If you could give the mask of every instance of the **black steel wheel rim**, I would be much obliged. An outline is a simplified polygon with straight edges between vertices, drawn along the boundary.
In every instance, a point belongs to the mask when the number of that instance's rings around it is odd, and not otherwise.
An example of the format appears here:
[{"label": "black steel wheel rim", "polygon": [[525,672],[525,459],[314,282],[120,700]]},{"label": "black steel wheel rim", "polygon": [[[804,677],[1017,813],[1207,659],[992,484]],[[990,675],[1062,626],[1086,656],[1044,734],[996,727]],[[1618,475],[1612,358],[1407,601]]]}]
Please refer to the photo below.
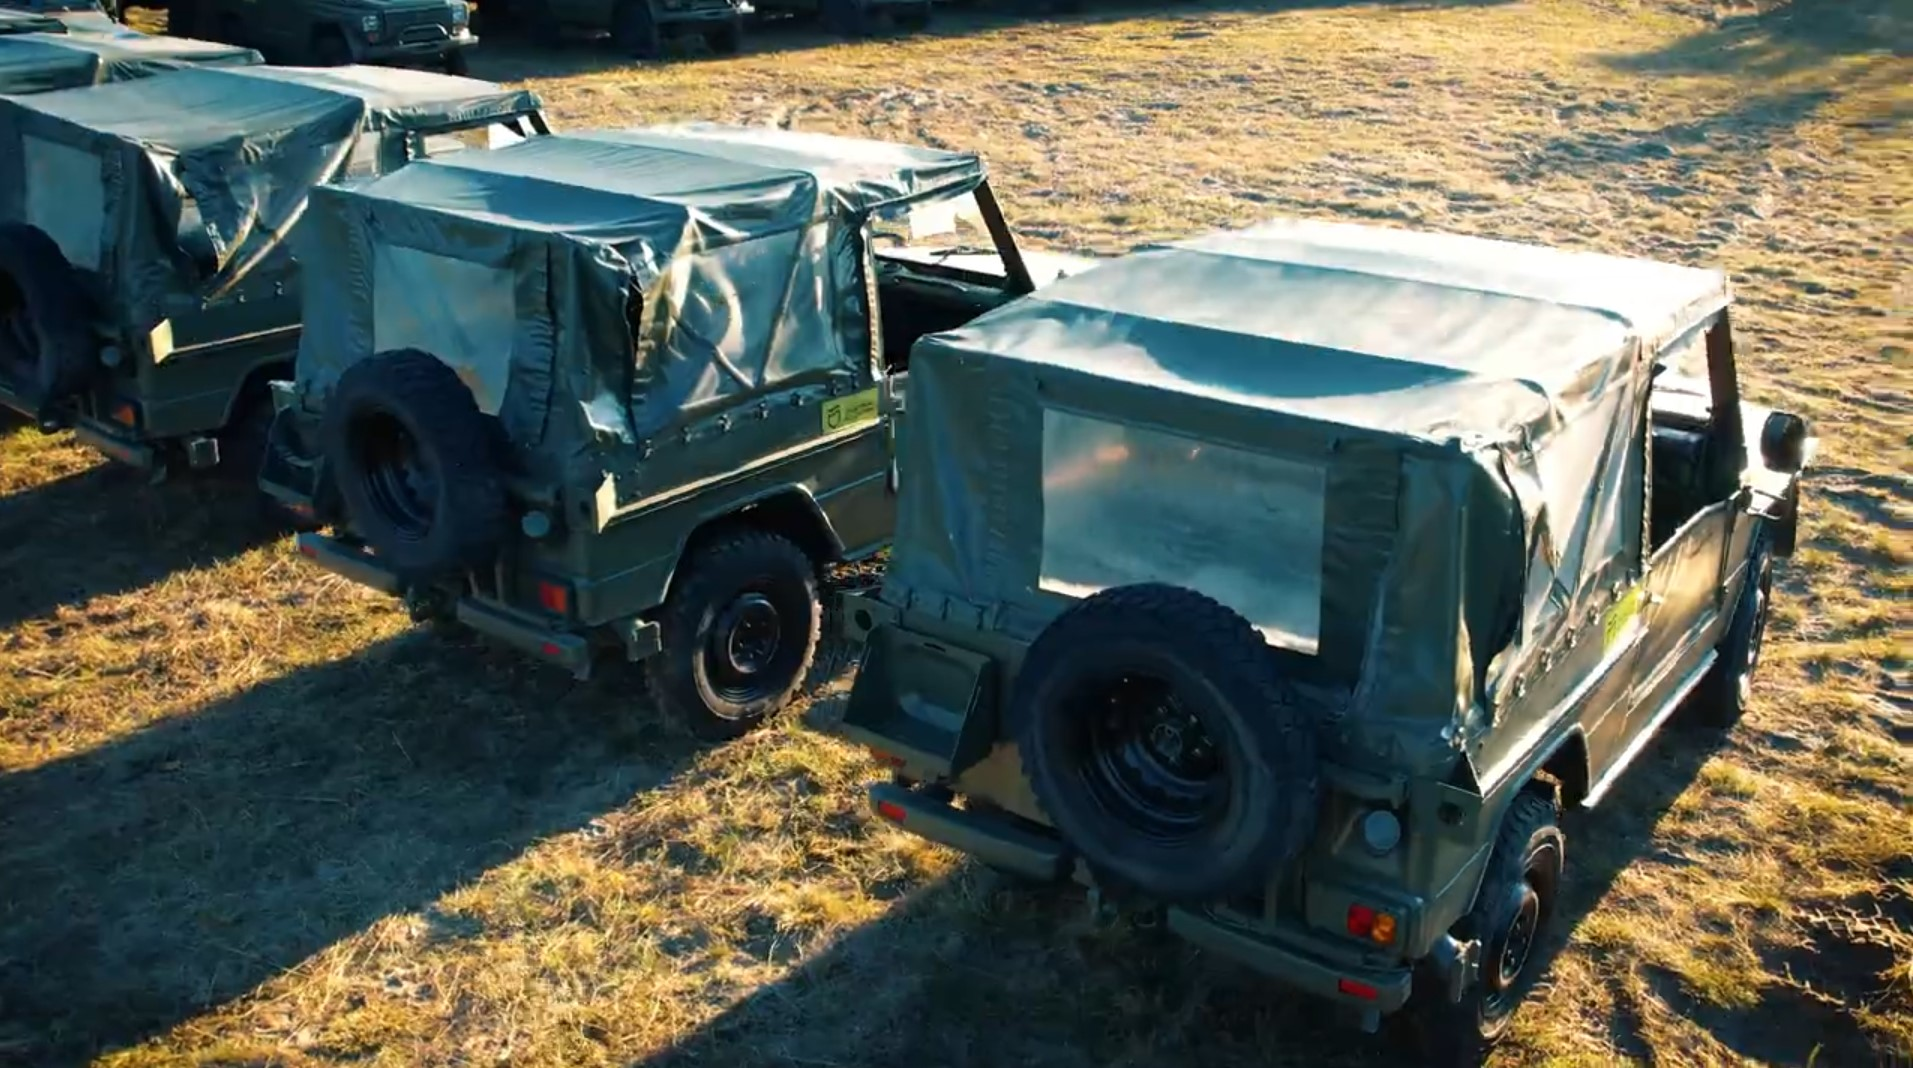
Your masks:
[{"label": "black steel wheel rim", "polygon": [[1085,707],[1069,710],[1072,721],[1083,725],[1085,753],[1079,772],[1089,795],[1107,816],[1155,843],[1173,845],[1198,839],[1223,819],[1228,793],[1227,768],[1209,732],[1167,681],[1128,673],[1086,694]]},{"label": "black steel wheel rim", "polygon": [[1511,1000],[1532,956],[1542,917],[1542,902],[1539,894],[1530,882],[1524,881],[1517,892],[1516,906],[1500,941],[1500,948],[1495,960],[1494,987],[1489,1000],[1496,1009]]},{"label": "black steel wheel rim", "polygon": [[395,531],[407,539],[418,540],[428,536],[435,518],[439,476],[410,431],[399,419],[383,412],[362,416],[355,431],[355,452],[372,504]]},{"label": "black steel wheel rim", "polygon": [[793,643],[785,641],[783,615],[770,597],[762,590],[750,589],[741,592],[717,614],[704,646],[709,679],[715,693],[726,702],[745,705],[777,692],[787,683],[783,663]]}]

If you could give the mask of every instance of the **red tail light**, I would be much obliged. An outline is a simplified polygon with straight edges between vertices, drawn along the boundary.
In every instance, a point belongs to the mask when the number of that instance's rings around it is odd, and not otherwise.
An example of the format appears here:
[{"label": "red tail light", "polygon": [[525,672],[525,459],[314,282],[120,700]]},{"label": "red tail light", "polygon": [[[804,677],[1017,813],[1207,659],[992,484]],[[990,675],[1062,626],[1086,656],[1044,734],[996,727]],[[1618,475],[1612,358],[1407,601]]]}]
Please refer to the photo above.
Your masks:
[{"label": "red tail light", "polygon": [[564,585],[547,581],[541,581],[538,586],[538,596],[540,605],[547,611],[555,615],[564,616],[569,614],[569,590]]},{"label": "red tail light", "polygon": [[1344,978],[1338,981],[1338,991],[1345,995],[1364,1000],[1376,1000],[1379,996],[1377,990],[1373,986],[1350,979]]},{"label": "red tail light", "polygon": [[876,807],[879,815],[892,822],[902,824],[906,818],[906,810],[900,805],[894,802],[886,801],[880,801]]}]

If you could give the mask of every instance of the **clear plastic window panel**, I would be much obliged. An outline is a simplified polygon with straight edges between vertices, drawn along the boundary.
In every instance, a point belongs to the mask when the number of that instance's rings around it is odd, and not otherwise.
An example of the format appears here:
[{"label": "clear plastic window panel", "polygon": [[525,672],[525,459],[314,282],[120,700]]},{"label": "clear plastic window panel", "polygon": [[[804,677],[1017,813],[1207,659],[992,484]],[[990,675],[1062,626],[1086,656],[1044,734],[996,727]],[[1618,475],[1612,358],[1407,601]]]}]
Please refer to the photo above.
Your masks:
[{"label": "clear plastic window panel", "polygon": [[103,240],[105,201],[101,160],[96,155],[42,138],[27,136],[22,138],[25,169],[25,221],[47,233],[76,268],[99,270]]},{"label": "clear plastic window panel", "polygon": [[409,347],[430,353],[452,368],[472,391],[480,411],[495,416],[503,408],[509,383],[516,318],[513,271],[496,268],[400,246],[374,244],[374,345],[381,353]]},{"label": "clear plastic window panel", "polygon": [[1326,469],[1320,465],[1049,409],[1044,414],[1042,466],[1043,524],[1039,585],[1043,590],[1080,598],[1119,585],[1160,582],[1196,590],[1237,610],[1273,644],[1314,655],[1320,638]]}]

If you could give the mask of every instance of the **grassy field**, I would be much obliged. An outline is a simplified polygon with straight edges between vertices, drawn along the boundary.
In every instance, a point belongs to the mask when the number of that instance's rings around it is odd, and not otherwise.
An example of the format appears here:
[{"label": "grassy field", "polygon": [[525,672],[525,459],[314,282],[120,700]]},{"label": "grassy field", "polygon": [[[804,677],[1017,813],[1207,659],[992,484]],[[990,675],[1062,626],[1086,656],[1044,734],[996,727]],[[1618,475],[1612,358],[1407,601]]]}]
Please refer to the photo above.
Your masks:
[{"label": "grassy field", "polygon": [[[36,1065],[898,1066],[1395,1064],[1297,999],[1149,932],[1091,925],[1077,893],[1013,891],[952,854],[888,831],[865,818],[860,788],[877,773],[863,756],[806,728],[833,713],[847,680],[822,677],[812,707],[753,739],[709,750],[647,712],[629,675],[581,683],[462,638],[414,630],[394,605],[306,566],[285,541],[257,534],[242,492],[190,480],[152,486],[57,438],[19,429],[0,440],[0,1062]],[[589,47],[543,52],[486,43],[476,73],[536,85],[565,125],[710,117],[974,147],[986,154],[1011,217],[1033,245],[1103,252],[1285,212],[1433,227],[1725,266],[1739,287],[1748,390],[1812,416],[1826,440],[1751,716],[1729,736],[1675,733],[1659,743],[1604,806],[1569,823],[1568,932],[1498,1065],[1906,1065],[1913,1054],[1913,321],[1913,11],[1896,0],[1813,0],[1738,10],[1640,0],[1336,4],[1214,0],[1047,21],[951,19],[932,37],[853,45],[778,33],[741,58],[628,67]]]}]

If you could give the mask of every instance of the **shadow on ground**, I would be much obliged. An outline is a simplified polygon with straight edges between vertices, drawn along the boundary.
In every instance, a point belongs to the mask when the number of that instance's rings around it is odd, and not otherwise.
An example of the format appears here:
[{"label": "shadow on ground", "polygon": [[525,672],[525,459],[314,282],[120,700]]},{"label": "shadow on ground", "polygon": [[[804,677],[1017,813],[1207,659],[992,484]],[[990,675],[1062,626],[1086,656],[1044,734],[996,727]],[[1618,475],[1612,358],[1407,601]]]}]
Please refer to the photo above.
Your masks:
[{"label": "shadow on ground", "polygon": [[[913,891],[882,919],[852,932],[775,984],[759,989],[692,1034],[640,1062],[634,1068],[811,1064],[855,1068],[909,1064],[928,1068],[1031,1064],[1070,1068],[1174,1064],[1406,1068],[1423,1063],[1400,1025],[1374,1037],[1360,1035],[1328,1005],[1288,990],[1154,930],[1092,925],[1078,889],[1020,887],[971,864],[956,874]],[[1549,962],[1562,952],[1577,924],[1609,894],[1625,869],[1644,860],[1677,868],[1708,863],[1705,853],[1675,853],[1655,844],[1655,827],[1727,738],[1717,731],[1678,727],[1661,736],[1599,809],[1566,815],[1570,862],[1561,922],[1544,952]],[[1821,1064],[1872,1064],[1878,1054],[1850,1017],[1798,988],[1769,987],[1755,1006],[1735,1011],[1693,1001],[1671,975],[1649,975],[1665,999],[1742,1055],[1778,1064],[1804,1064],[1817,1046]],[[1617,1053],[1651,1063],[1656,1054],[1641,1043],[1639,1020],[1630,1018],[1623,976],[1616,975],[1611,1041]],[[1854,966],[1829,941],[1825,960],[1803,956],[1792,964],[1803,980],[1829,982],[1853,978]]]},{"label": "shadow on ground", "polygon": [[1387,1044],[1323,1019],[1323,1008],[1210,959],[1157,931],[1089,925],[1083,895],[1074,888],[1010,888],[991,873],[970,866],[914,891],[883,918],[845,936],[775,984],[760,988],[697,1031],[639,1062],[636,1068],[751,1068],[775,1065],[829,1065],[835,1068],[965,1068],[1024,1064],[1058,1068],[1106,1068],[1170,1064],[1408,1068]]},{"label": "shadow on ground", "polygon": [[1787,0],[1753,13],[1723,17],[1712,27],[1645,54],[1618,58],[1611,62],[1618,69],[1641,74],[1725,74],[1756,80],[1773,79],[1816,68],[1842,57],[1874,55],[1903,57],[1913,52],[1913,21],[1903,0]]},{"label": "shadow on ground", "polygon": [[[1195,19],[1219,15],[1268,14],[1285,11],[1380,5],[1410,10],[1495,6],[1515,0],[1186,0],[1180,3],[1155,0],[1087,0],[1078,12],[1056,12],[1038,0],[968,0],[938,4],[934,22],[917,36],[957,37],[1042,21],[1069,24],[1103,23],[1139,19]],[[638,66],[644,62],[617,53],[601,35],[594,39],[568,34],[561,44],[535,43],[516,33],[484,31],[482,0],[477,5],[478,28],[486,43],[474,55],[474,76],[500,81],[585,75]],[[830,47],[844,42],[841,37],[822,31],[813,20],[797,17],[755,19],[747,29],[743,50],[748,54],[783,53]],[[667,43],[667,62],[715,58],[701,40],[687,39]],[[1208,36],[1199,26],[1170,31],[1171,38]]]},{"label": "shadow on ground", "polygon": [[273,540],[284,532],[263,519],[251,487],[208,479],[182,479],[154,486],[143,472],[105,462],[94,467],[0,498],[0,630],[53,613],[62,605],[81,605],[96,597],[141,589],[177,571],[217,563]]},{"label": "shadow on ground", "polygon": [[696,752],[695,743],[636,711],[617,672],[586,685],[476,644],[413,631],[350,658],[293,673],[197,712],[47,765],[0,777],[0,1035],[0,1050],[46,1068],[81,1064],[105,1050],[137,1042],[256,987],[385,916],[422,910],[431,924],[433,900],[549,836],[574,829],[676,774]]}]

